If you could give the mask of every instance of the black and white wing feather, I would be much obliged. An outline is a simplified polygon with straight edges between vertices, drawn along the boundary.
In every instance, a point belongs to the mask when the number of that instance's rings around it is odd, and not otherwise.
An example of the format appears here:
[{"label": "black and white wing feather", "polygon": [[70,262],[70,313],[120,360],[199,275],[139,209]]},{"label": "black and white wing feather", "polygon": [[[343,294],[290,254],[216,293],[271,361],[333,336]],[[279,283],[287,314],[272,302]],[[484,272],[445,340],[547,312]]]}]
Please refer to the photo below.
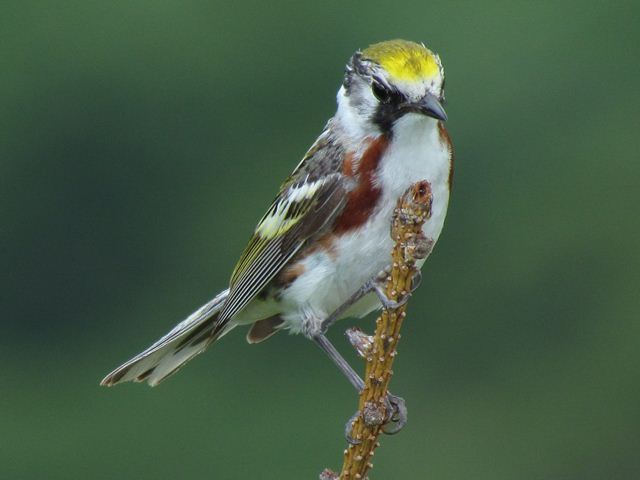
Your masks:
[{"label": "black and white wing feather", "polygon": [[257,226],[253,236],[241,257],[231,277],[229,296],[219,317],[219,325],[222,329],[227,321],[246,306],[281,270],[310,238],[330,225],[344,205],[345,195],[342,174],[334,173],[312,180],[309,175],[295,183],[286,185]]}]

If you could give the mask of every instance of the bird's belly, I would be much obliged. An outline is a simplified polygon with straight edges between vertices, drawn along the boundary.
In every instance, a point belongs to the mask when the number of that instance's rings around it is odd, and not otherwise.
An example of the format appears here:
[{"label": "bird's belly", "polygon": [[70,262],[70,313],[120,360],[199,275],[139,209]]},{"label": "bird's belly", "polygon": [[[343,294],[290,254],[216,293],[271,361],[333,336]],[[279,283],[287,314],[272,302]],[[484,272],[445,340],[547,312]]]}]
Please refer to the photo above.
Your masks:
[{"label": "bird's belly", "polygon": [[[384,222],[373,222],[370,228],[344,234],[335,239],[330,250],[314,252],[303,260],[304,272],[282,293],[281,306],[286,324],[293,332],[298,332],[302,327],[303,315],[307,319],[314,318],[321,320],[325,318],[348,300],[354,292],[389,264],[392,242],[389,233],[389,223],[384,221],[385,228],[380,228]],[[346,312],[344,316],[362,316],[379,306],[377,298],[369,295],[358,302]]]}]

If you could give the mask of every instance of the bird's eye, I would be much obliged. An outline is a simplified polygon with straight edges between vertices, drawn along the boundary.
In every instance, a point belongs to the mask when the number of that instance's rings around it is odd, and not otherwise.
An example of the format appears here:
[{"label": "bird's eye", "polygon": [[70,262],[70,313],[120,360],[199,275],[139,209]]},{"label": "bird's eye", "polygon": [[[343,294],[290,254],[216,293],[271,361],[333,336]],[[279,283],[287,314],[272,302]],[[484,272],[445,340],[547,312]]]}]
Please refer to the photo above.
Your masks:
[{"label": "bird's eye", "polygon": [[382,103],[389,103],[393,95],[389,88],[388,88],[380,82],[374,80],[372,83],[372,92],[375,97]]}]

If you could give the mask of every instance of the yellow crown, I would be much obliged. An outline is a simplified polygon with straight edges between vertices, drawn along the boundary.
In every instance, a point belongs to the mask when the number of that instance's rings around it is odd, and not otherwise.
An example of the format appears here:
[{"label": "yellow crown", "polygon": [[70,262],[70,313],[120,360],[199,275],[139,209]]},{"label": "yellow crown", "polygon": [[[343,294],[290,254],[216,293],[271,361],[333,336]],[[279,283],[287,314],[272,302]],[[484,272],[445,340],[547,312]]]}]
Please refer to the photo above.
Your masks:
[{"label": "yellow crown", "polygon": [[381,66],[393,77],[397,80],[404,81],[414,81],[422,79],[434,77],[438,74],[440,69],[439,62],[436,56],[423,45],[408,41],[398,39],[378,43],[371,45],[362,52],[363,57],[371,60],[377,63]]}]

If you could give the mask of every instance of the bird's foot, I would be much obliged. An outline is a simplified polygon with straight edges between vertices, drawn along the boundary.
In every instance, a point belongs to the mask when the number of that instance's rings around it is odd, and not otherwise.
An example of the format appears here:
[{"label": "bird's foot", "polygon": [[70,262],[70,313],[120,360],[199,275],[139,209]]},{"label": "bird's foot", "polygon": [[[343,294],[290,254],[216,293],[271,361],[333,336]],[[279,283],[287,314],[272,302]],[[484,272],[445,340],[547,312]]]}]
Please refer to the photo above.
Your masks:
[{"label": "bird's foot", "polygon": [[389,436],[397,433],[407,424],[408,413],[404,399],[398,396],[388,393],[385,400],[387,410],[387,416],[385,426],[382,431]]},{"label": "bird's foot", "polygon": [[382,304],[383,308],[386,310],[396,309],[405,304],[406,304],[410,297],[410,293],[406,293],[399,300],[395,300],[389,299],[385,292],[383,287],[378,283],[373,284],[373,289]]},{"label": "bird's foot", "polygon": [[362,412],[358,411],[348,420],[345,426],[345,438],[350,445],[357,445],[361,443],[361,439],[352,437],[353,428],[357,419],[361,416],[366,427],[373,427],[383,425],[382,432],[388,435],[392,435],[397,433],[406,425],[408,416],[405,401],[400,397],[388,393],[382,404],[370,402],[366,403]]},{"label": "bird's foot", "polygon": [[361,440],[352,437],[351,434],[356,421],[360,415],[360,411],[357,411],[353,416],[349,418],[345,425],[345,429],[344,433],[346,441],[351,445],[357,445],[361,443]]}]

